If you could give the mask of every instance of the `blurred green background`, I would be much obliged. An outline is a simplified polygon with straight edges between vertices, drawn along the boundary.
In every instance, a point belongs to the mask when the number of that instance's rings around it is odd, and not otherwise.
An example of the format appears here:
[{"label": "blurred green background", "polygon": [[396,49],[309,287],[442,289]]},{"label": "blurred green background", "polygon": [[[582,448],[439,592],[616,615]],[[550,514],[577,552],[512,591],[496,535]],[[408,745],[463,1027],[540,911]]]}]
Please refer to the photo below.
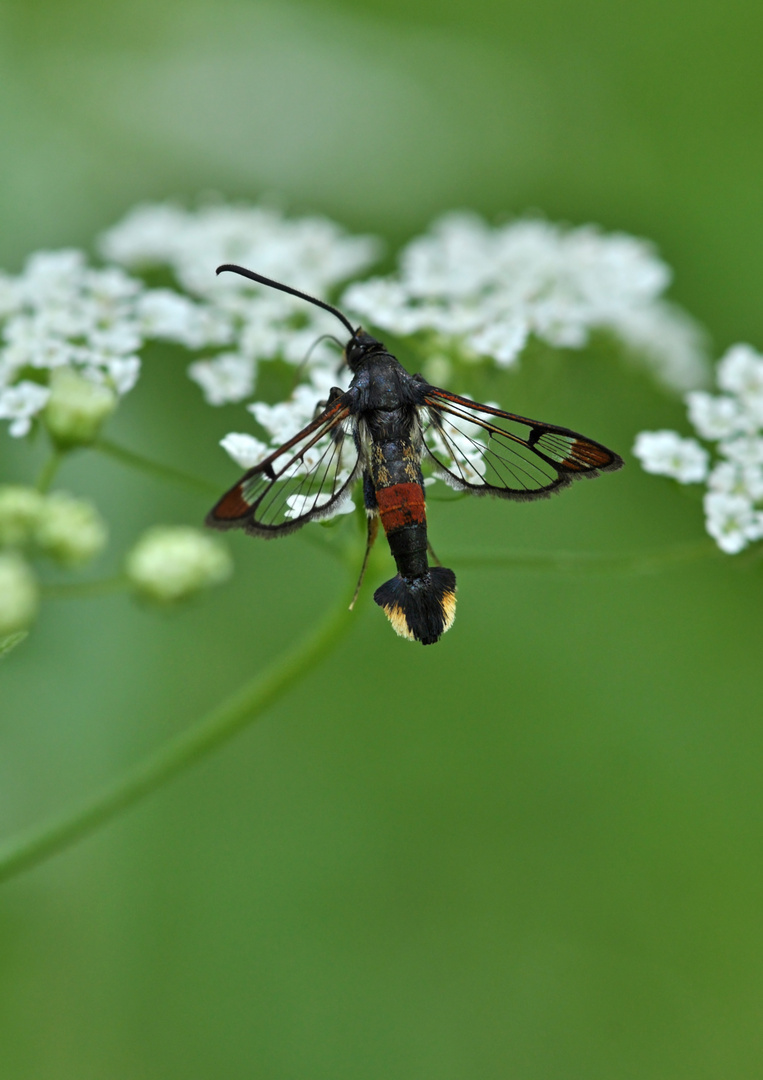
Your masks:
[{"label": "blurred green background", "polygon": [[[759,1074],[763,1043],[763,829],[759,567],[726,556],[649,575],[528,573],[460,566],[449,553],[486,550],[650,551],[701,538],[700,502],[643,473],[631,459],[625,472],[531,507],[479,500],[431,506],[433,546],[460,577],[456,628],[431,650],[398,641],[364,588],[351,631],[334,655],[232,744],[90,839],[3,887],[0,896],[0,1074],[4,1080],[157,1080],[256,1077],[260,1080],[621,1080],[745,1080]],[[231,198],[275,197],[291,210],[326,212],[354,229],[380,232],[393,248],[446,208],[468,206],[491,216],[536,211],[573,223],[591,221],[653,238],[677,273],[672,295],[707,325],[718,352],[737,339],[763,346],[762,7],[751,0],[647,0],[626,6],[598,0],[347,0],[265,4],[230,0],[129,0],[116,4],[4,1],[0,6],[0,264],[15,272],[32,249],[90,245],[94,236],[139,200],[217,192]],[[233,536],[238,571],[231,584],[182,611],[156,616],[120,598],[46,604],[33,636],[0,666],[0,813],[5,836],[78,799],[185,727],[310,627],[349,588],[344,572],[298,536],[272,546]],[[594,348],[586,356],[544,357],[484,388],[507,407],[580,429],[628,454],[636,430],[684,424],[682,406]],[[236,477],[216,439],[245,423],[241,409],[210,410],[184,374],[184,356],[150,351],[145,376],[109,431],[124,444],[227,485]],[[64,466],[60,486],[94,497],[112,525],[113,542],[99,569],[105,574],[141,528],[156,521],[199,522],[208,507],[201,501],[84,453]],[[39,459],[0,434],[3,477],[31,481]]]}]

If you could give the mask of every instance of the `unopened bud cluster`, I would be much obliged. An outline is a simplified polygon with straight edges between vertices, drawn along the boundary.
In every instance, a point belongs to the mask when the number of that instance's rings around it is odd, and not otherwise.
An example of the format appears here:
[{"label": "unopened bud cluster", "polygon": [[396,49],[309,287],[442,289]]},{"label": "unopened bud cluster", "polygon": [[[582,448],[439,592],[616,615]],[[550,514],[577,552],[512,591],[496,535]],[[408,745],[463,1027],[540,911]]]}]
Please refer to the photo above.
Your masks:
[{"label": "unopened bud cluster", "polygon": [[99,553],[106,543],[107,531],[102,518],[91,503],[62,492],[44,495],[31,488],[11,485],[0,486],[0,548],[21,550],[26,549],[45,555],[61,565],[69,567],[83,564]]},{"label": "unopened bud cluster", "polygon": [[104,422],[116,408],[118,400],[116,392],[107,384],[94,382],[70,368],[63,368],[52,371],[50,381],[50,394],[43,413],[44,423],[54,442],[61,448],[86,445],[95,441]]},{"label": "unopened bud cluster", "polygon": [[28,561],[29,555],[44,555],[63,567],[79,566],[93,558],[105,545],[107,537],[106,526],[95,508],[89,502],[61,492],[44,495],[32,488],[13,485],[0,486],[0,639],[29,626],[36,615],[39,599],[39,590],[34,573]]},{"label": "unopened bud cluster", "polygon": [[39,603],[39,592],[36,580],[28,564],[17,551],[0,552],[0,644],[11,635],[24,630],[34,621]]},{"label": "unopened bud cluster", "polygon": [[126,571],[129,581],[143,598],[161,604],[168,604],[187,598],[202,589],[225,581],[232,574],[232,561],[226,548],[215,538],[193,528],[181,526],[158,526],[147,530],[129,554],[126,563]]}]

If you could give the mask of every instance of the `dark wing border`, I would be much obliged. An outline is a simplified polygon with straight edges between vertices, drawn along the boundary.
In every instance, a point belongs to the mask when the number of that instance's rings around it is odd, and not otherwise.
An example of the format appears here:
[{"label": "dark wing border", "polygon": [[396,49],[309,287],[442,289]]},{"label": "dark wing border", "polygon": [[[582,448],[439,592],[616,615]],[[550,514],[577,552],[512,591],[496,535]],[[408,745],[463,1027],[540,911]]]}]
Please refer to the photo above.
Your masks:
[{"label": "dark wing border", "polygon": [[[423,456],[433,462],[436,472],[456,489],[479,495],[489,494],[521,501],[545,498],[566,487],[575,479],[595,477],[604,472],[615,471],[623,466],[622,458],[604,445],[570,429],[535,420],[472,401],[436,387],[428,386],[423,393],[424,412],[444,442],[454,463],[458,463],[459,451],[442,426],[443,413],[456,430],[460,430],[452,418],[474,424],[488,433],[488,446],[474,441],[475,448],[481,449],[484,459],[494,475],[513,474],[516,484],[506,480],[500,485],[474,482],[442,462],[434,450],[424,443]],[[528,431],[524,438],[490,422],[485,415],[527,427]],[[462,438],[471,439],[467,432],[461,432]]]},{"label": "dark wing border", "polygon": [[[247,471],[234,486],[227,491],[206,516],[206,525],[219,530],[241,528],[249,534],[266,538],[288,535],[307,523],[328,516],[348,494],[359,475],[361,463],[354,435],[347,423],[352,414],[350,394],[346,392],[337,398],[312,422],[262,461]],[[332,493],[328,500],[295,518],[289,518],[277,524],[271,524],[258,518],[258,512],[267,504],[269,516],[283,515],[287,497],[300,493],[300,486],[308,487],[320,475],[318,490],[309,493],[317,500],[327,487]],[[306,452],[328,434],[333,434],[331,440],[313,469],[299,477],[284,477]],[[337,477],[342,452],[348,439],[352,440],[355,457],[349,470],[349,476],[336,490],[332,486]],[[274,464],[288,454],[286,461],[276,469]],[[296,485],[289,491],[286,486],[291,478]],[[280,482],[285,486],[279,491],[276,487]],[[343,424],[348,430],[340,430]]]}]

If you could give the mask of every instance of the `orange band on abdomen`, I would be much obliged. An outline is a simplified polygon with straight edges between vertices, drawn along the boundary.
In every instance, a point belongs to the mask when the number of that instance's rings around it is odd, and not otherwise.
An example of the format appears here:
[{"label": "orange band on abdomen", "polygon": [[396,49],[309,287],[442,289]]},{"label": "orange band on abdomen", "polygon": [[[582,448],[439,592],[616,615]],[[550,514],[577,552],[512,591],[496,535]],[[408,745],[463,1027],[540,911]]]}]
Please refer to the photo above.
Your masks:
[{"label": "orange band on abdomen", "polygon": [[422,487],[415,483],[404,483],[378,489],[375,493],[380,515],[385,532],[389,533],[414,524],[426,524],[426,516],[424,495]]}]

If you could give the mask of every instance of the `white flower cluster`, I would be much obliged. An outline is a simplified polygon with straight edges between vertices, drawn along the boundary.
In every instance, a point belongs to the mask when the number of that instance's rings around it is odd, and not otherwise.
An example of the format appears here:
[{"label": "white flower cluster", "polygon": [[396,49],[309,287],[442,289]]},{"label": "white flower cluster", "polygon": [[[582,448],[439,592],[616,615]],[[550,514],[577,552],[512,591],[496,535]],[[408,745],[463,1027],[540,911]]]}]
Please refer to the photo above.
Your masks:
[{"label": "white flower cluster", "polygon": [[[10,435],[17,437],[27,435],[33,419],[49,406],[53,385],[58,378],[58,392],[51,429],[54,438],[76,442],[83,429],[92,439],[99,423],[116,404],[116,399],[134,387],[140,372],[139,350],[147,338],[165,338],[198,348],[219,337],[192,323],[197,304],[169,290],[150,290],[119,267],[93,268],[87,265],[85,255],[76,249],[53,252],[39,252],[30,257],[19,276],[0,275],[0,419],[10,420]],[[66,417],[77,413],[72,431],[66,428]],[[73,380],[60,379],[63,372],[76,376]],[[103,388],[97,394],[82,383]]]},{"label": "white flower cluster", "polygon": [[414,240],[403,250],[398,274],[351,285],[343,295],[343,304],[373,325],[403,335],[426,331],[459,348],[466,357],[492,357],[501,367],[515,365],[530,335],[557,347],[580,348],[587,344],[591,331],[602,328],[615,334],[636,354],[646,360],[665,384],[682,391],[702,384],[707,370],[699,327],[661,297],[672,275],[647,242],[622,234],[605,235],[593,226],[569,229],[539,220],[520,220],[494,229],[474,214],[451,213],[436,221],[427,234]]},{"label": "white flower cluster", "polygon": [[[254,392],[258,361],[281,358],[296,365],[302,363],[320,335],[337,330],[331,315],[291,296],[226,273],[216,278],[214,268],[223,263],[237,263],[323,299],[338,285],[365,270],[378,255],[378,242],[370,237],[349,235],[333,221],[318,217],[287,218],[275,209],[242,205],[209,205],[192,212],[171,204],[140,205],[101,238],[101,251],[108,259],[135,270],[167,267],[184,291],[210,303],[206,316],[215,318],[219,342],[230,348],[190,365],[189,373],[212,405],[243,401]],[[311,355],[315,363],[328,363],[333,354],[319,348]]]},{"label": "white flower cluster", "polygon": [[682,483],[705,482],[707,487],[704,504],[707,531],[725,553],[735,554],[763,536],[763,356],[749,345],[739,344],[730,348],[717,366],[718,394],[695,391],[685,395],[689,418],[698,436],[715,445],[716,459],[711,463],[711,455],[696,439],[682,438],[673,431],[643,432],[637,436],[634,451],[646,471],[671,477]]}]

